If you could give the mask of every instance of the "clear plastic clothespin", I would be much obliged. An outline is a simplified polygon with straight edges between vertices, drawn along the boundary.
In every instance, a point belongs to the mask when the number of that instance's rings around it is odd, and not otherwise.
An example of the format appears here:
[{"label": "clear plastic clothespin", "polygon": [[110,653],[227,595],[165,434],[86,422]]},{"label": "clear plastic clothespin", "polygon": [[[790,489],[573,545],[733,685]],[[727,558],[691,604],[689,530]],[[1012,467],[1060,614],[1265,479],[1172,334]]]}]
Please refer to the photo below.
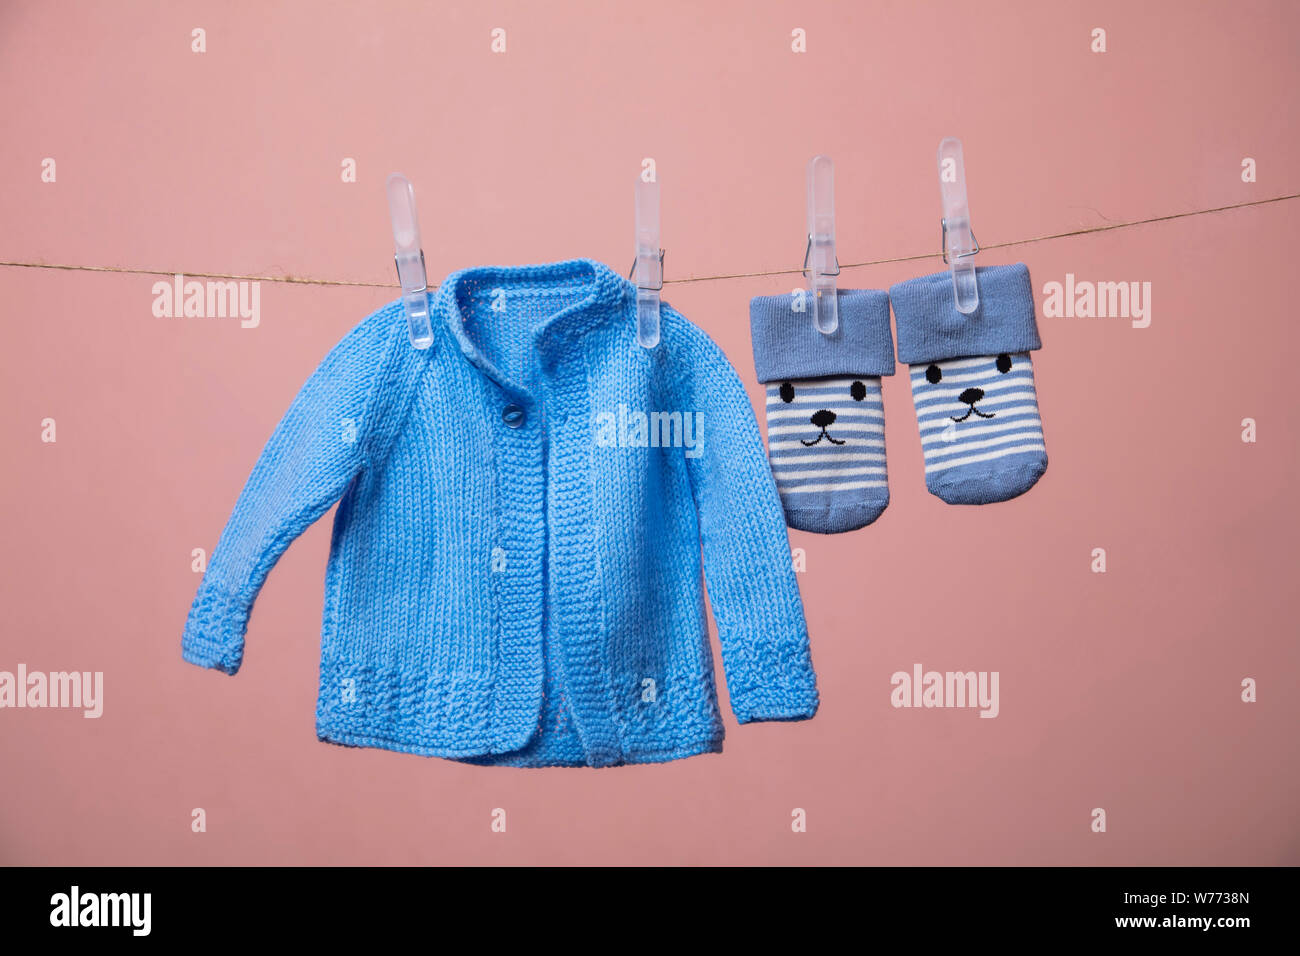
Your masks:
[{"label": "clear plastic clothespin", "polygon": [[979,296],[973,257],[980,249],[971,226],[961,140],[949,136],[941,141],[938,151],[938,164],[943,212],[941,223],[943,258],[951,273],[957,312],[970,315],[979,307]]},{"label": "clear plastic clothespin", "polygon": [[635,243],[636,255],[632,271],[637,289],[637,336],[640,346],[649,349],[656,347],[660,339],[661,293],[663,285],[663,268],[664,252],[660,243],[660,194],[657,176],[648,182],[638,175],[635,194]]},{"label": "clear plastic clothespin", "polygon": [[402,299],[407,319],[410,341],[416,349],[429,348],[433,339],[430,317],[426,268],[422,249],[413,188],[406,176],[393,172],[387,179],[386,188],[395,247],[395,264],[403,294]]},{"label": "clear plastic clothespin", "polygon": [[827,155],[817,155],[810,160],[807,167],[807,207],[808,241],[805,256],[804,271],[809,283],[814,321],[818,330],[825,334],[834,333],[838,327],[838,306],[836,278],[840,272],[836,249],[836,236],[834,206],[834,172],[832,160]]}]

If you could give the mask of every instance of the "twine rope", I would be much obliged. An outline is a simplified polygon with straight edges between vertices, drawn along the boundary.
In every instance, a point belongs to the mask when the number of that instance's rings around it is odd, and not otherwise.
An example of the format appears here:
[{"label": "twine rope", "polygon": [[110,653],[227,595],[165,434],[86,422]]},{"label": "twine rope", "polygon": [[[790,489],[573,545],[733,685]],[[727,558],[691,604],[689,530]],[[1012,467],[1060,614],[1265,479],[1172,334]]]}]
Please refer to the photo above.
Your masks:
[{"label": "twine rope", "polygon": [[[191,272],[185,270],[0,260],[0,267],[161,276],[183,275],[188,278],[254,281],[304,285],[392,289],[401,287],[397,282],[378,282],[286,275],[265,275],[210,272]],[[994,243],[981,243],[981,251],[1025,245],[1054,240],[1064,239],[1266,205],[1300,199],[1299,193],[1258,200],[1129,221],[1125,221]],[[786,269],[731,273],[663,279],[666,285],[803,274],[803,267]],[[942,258],[942,252],[925,253],[839,264],[841,269],[855,269],[879,265]]]}]

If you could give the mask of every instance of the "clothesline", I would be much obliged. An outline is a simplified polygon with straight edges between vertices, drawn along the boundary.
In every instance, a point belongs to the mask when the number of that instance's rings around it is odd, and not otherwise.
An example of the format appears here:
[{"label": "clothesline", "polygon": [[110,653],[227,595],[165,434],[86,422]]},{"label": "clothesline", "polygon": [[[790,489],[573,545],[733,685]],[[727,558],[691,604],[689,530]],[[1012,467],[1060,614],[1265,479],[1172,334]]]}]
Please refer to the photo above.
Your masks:
[{"label": "clothesline", "polygon": [[[257,281],[310,285],[378,288],[399,288],[397,282],[375,282],[308,277],[202,272],[168,269],[11,261],[0,260],[0,266],[5,267],[163,276],[181,274],[190,278]],[[1064,232],[993,243],[982,243],[980,248],[984,251],[1110,231],[1299,199],[1299,193],[1228,205],[1077,229]],[[803,272],[802,266],[788,269],[673,278],[664,277],[665,285],[799,274]],[[940,252],[925,253],[840,264],[841,270],[943,257]]]}]

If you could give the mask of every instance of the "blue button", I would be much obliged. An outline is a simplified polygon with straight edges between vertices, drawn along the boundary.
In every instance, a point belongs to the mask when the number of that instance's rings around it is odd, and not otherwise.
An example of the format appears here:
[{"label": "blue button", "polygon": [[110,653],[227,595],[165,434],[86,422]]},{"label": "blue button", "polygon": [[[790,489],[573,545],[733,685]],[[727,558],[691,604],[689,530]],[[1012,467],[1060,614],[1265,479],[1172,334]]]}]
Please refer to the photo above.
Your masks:
[{"label": "blue button", "polygon": [[524,424],[525,416],[524,409],[518,405],[514,404],[510,404],[505,406],[502,412],[502,418],[505,424],[512,428],[519,428]]}]

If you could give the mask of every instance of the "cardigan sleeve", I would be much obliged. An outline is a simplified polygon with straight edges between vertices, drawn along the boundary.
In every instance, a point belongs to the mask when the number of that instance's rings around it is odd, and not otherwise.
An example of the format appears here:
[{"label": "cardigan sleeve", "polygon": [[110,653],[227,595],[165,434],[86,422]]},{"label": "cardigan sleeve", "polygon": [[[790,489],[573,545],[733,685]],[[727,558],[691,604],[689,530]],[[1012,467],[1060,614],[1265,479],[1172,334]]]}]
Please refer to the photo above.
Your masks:
[{"label": "cardigan sleeve", "polygon": [[269,572],[290,543],[334,504],[364,464],[369,433],[367,416],[385,351],[391,344],[390,309],[384,309],[358,324],[332,349],[298,393],[264,447],[241,492],[209,562],[190,611],[181,641],[184,660],[234,675],[242,662],[245,632],[252,605]]},{"label": "cardigan sleeve", "polygon": [[683,321],[691,333],[682,344],[690,353],[685,360],[691,369],[687,410],[695,411],[702,447],[701,454],[686,459],[698,516],[706,587],[717,628],[731,707],[739,722],[808,719],[816,713],[819,701],[803,609],[792,561],[784,515],[751,404],[738,375],[718,346],[703,332]]}]

